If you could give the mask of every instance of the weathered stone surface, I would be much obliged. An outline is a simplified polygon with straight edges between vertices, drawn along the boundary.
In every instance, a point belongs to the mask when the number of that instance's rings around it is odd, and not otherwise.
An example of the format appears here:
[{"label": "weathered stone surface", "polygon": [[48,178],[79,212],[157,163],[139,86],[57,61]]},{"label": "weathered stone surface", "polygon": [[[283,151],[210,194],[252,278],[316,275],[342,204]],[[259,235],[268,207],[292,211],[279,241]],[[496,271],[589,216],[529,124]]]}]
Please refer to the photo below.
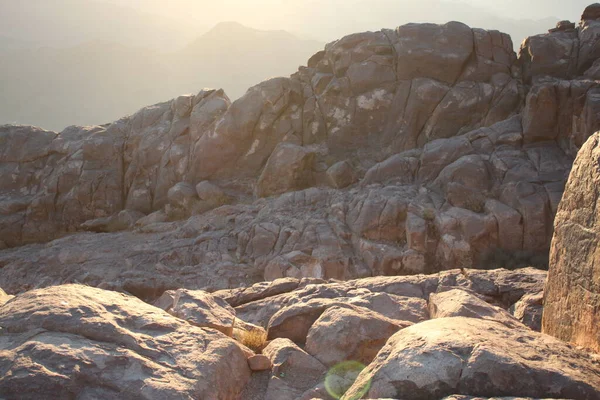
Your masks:
[{"label": "weathered stone surface", "polygon": [[302,147],[293,144],[285,143],[278,146],[274,151],[263,171],[257,183],[257,196],[262,197],[266,197],[282,193],[296,189],[303,189],[312,185],[313,179],[313,173],[314,153]]},{"label": "weathered stone surface", "polygon": [[523,296],[523,298],[513,305],[510,309],[511,314],[517,319],[530,328],[536,331],[540,332],[542,328],[543,300],[544,294],[542,292],[535,294],[530,294]]},{"label": "weathered stone surface", "polygon": [[427,321],[399,331],[387,342],[373,362],[362,373],[343,399],[352,399],[369,380],[373,381],[366,397],[379,398],[383,397],[420,399],[439,398],[456,393],[487,397],[496,396],[515,396],[541,398],[551,397],[562,398],[595,399],[600,393],[600,366],[591,361],[589,356],[552,337],[528,330],[509,328],[497,322],[458,317]]},{"label": "weathered stone surface", "polygon": [[529,83],[534,76],[543,76],[545,75],[560,78],[570,78],[577,72],[577,60],[576,56],[579,46],[576,32],[566,32],[560,31],[555,33],[533,36],[526,39],[523,43],[520,50],[520,60],[523,65],[524,80]]},{"label": "weathered stone surface", "polygon": [[[296,281],[297,288],[269,296],[261,297],[236,307],[236,313],[238,318],[256,325],[266,327],[277,312],[281,318],[282,327],[286,326],[283,321],[301,321],[307,332],[316,318],[330,305],[339,306],[353,305],[367,308],[393,320],[417,323],[429,319],[429,313],[427,304],[430,294],[445,290],[449,287],[460,288],[479,295],[487,301],[507,309],[521,299],[524,295],[538,293],[544,289],[547,273],[533,268],[527,268],[516,271],[500,270],[481,271],[475,270],[454,270],[432,275],[426,275],[368,278],[345,282],[324,282]],[[311,316],[315,317],[304,321],[304,316]]]},{"label": "weathered stone surface", "polygon": [[248,358],[248,362],[249,368],[253,371],[258,372],[263,371],[270,370],[272,366],[271,361],[267,356],[263,355],[255,355]]},{"label": "weathered stone surface", "polygon": [[[595,80],[581,77],[597,62],[598,22],[589,20],[573,33],[569,29],[529,39],[517,61],[510,38],[501,32],[470,28],[462,24],[410,24],[391,30],[353,34],[333,42],[291,77],[270,79],[255,86],[233,104],[221,90],[209,90],[145,108],[112,124],[96,127],[71,127],[58,134],[27,127],[1,127],[0,136],[4,146],[0,166],[0,239],[9,249],[0,250],[0,285],[12,293],[55,284],[75,282],[130,292],[152,301],[166,290],[184,287],[214,290],[248,286],[261,280],[282,278],[355,279],[368,276],[425,273],[460,267],[489,268],[490,254],[505,254],[510,261],[525,253],[541,261],[551,242],[553,221],[574,156],[589,135],[600,128],[600,87]],[[95,235],[73,233],[89,220],[93,230],[111,230],[110,222],[123,211],[148,215],[135,223],[135,231]],[[44,246],[13,246],[55,240]]]},{"label": "weathered stone surface", "polygon": [[134,227],[138,221],[145,217],[145,214],[135,211],[127,210],[123,210],[116,215],[84,222],[81,226],[82,230],[100,233],[103,232],[116,232],[130,229]]},{"label": "weathered stone surface", "polygon": [[357,361],[367,366],[391,336],[399,330],[410,325],[408,322],[402,323],[387,318],[380,314],[361,307],[352,309],[333,306],[322,313],[309,330],[306,340],[306,351],[326,366],[331,367],[343,361],[350,360]]},{"label": "weathered stone surface", "polygon": [[36,399],[42,398],[112,398],[117,397],[190,399],[198,396],[205,398],[236,399],[250,376],[245,351],[235,342],[219,332],[195,327],[131,296],[78,285],[67,285],[29,292],[0,307],[0,324],[3,328],[0,343],[0,367],[4,372],[0,378],[0,396],[8,398]]},{"label": "weathered stone surface", "polygon": [[297,343],[304,343],[311,327],[325,310],[334,306],[347,306],[346,299],[339,300],[323,299],[314,299],[303,303],[291,305],[279,311],[272,316],[269,322],[268,329],[268,339],[283,338],[287,338]]},{"label": "weathered stone surface", "polygon": [[265,400],[295,400],[302,397],[303,394],[316,387],[321,382],[326,371],[326,367],[314,358],[301,349],[288,339],[275,339],[262,352],[270,359],[273,366],[272,373],[265,396]]},{"label": "weathered stone surface", "polygon": [[600,318],[598,297],[600,284],[600,225],[597,217],[600,200],[600,134],[595,134],[586,143],[579,153],[567,184],[564,197],[560,204],[555,224],[555,232],[550,254],[550,268],[547,285],[545,291],[543,326],[543,332],[600,352]]},{"label": "weathered stone surface", "polygon": [[330,167],[327,171],[327,176],[331,185],[335,188],[340,189],[344,188],[356,182],[358,178],[357,179],[356,173],[350,163],[346,161],[340,161]]},{"label": "weathered stone surface", "polygon": [[233,307],[237,307],[251,302],[260,300],[290,292],[298,288],[301,282],[299,280],[290,278],[280,279],[272,281],[259,283],[252,286],[243,288],[219,291],[212,293],[214,296],[222,298],[226,301]]},{"label": "weathered stone surface", "polygon": [[431,294],[429,300],[429,306],[431,319],[438,318],[461,317],[476,318],[498,322],[510,328],[521,329],[526,327],[506,311],[496,306],[489,304],[475,296],[463,290],[457,289],[453,289],[444,292]]},{"label": "weathered stone surface", "polygon": [[232,337],[235,317],[235,310],[221,298],[215,297],[203,291],[195,291],[180,289],[175,292],[173,298],[173,305],[167,310],[173,315],[187,321],[193,325],[200,327],[212,328]]},{"label": "weathered stone surface", "polygon": [[180,182],[168,190],[168,205],[167,212],[172,219],[177,219],[187,215],[191,215],[194,210],[198,205],[199,201],[196,191],[193,185],[184,182]]}]

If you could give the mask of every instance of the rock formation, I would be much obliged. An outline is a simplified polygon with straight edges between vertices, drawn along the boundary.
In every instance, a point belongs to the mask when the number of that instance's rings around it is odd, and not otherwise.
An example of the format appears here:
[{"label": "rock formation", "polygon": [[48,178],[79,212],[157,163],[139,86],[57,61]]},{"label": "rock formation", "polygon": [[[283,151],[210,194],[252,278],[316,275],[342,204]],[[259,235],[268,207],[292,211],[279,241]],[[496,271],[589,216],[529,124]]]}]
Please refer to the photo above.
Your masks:
[{"label": "rock formation", "polygon": [[[553,338],[532,331],[505,311],[543,288],[547,273],[530,268],[517,271],[452,270],[432,275],[366,278],[345,282],[287,278],[243,288],[223,290],[212,293],[184,290],[168,292],[155,304],[169,313],[129,295],[78,285],[67,285],[35,290],[19,295],[0,308],[0,389],[0,397],[30,399],[55,396],[81,398],[123,398],[308,399],[331,400],[331,375],[349,359],[366,368],[353,386],[354,379],[342,386],[349,400],[365,381],[369,381],[369,398],[440,398],[447,395],[550,397],[594,400],[600,393],[600,361]],[[270,341],[263,344],[259,355],[229,337],[244,341],[244,334],[236,338],[235,328],[249,332],[266,328]]]},{"label": "rock formation", "polygon": [[556,231],[550,253],[551,268],[545,295],[545,305],[543,321],[544,332],[562,339],[600,352],[600,313],[597,309],[600,305],[600,222],[598,218],[600,202],[600,132],[591,137],[582,148],[574,164],[564,197],[560,205],[555,224]]},{"label": "rock formation", "polygon": [[[595,19],[600,5],[593,5],[576,28],[565,21],[549,33],[526,39],[517,58],[509,36],[452,22],[444,25],[410,24],[391,30],[354,34],[329,44],[289,78],[274,78],[252,88],[233,104],[221,90],[208,90],[153,106],[103,127],[71,127],[60,133],[24,126],[0,126],[0,288],[0,312],[0,397],[139,398],[312,400],[376,398],[465,400],[494,397],[600,399],[600,358],[539,332],[545,295],[544,331],[598,351],[597,234],[595,214],[599,191],[600,94],[600,22]],[[543,270],[525,266],[544,266],[553,233],[550,279]]]},{"label": "rock formation", "polygon": [[[282,277],[349,278],[431,272],[458,267],[544,266],[553,231],[553,221],[574,156],[587,137],[600,127],[597,118],[599,86],[594,76],[599,22],[586,17],[579,27],[532,37],[524,41],[519,57],[513,52],[511,38],[501,32],[472,29],[456,21],[444,25],[410,24],[391,30],[354,34],[329,44],[289,78],[277,78],[258,84],[233,104],[221,90],[207,90],[143,109],[133,115],[101,127],[71,127],[58,134],[31,127],[2,126],[0,240],[10,249],[0,252],[0,286],[12,292],[49,285],[78,282],[154,297],[168,289],[191,288],[219,289]],[[77,232],[109,232],[101,236]]]}]

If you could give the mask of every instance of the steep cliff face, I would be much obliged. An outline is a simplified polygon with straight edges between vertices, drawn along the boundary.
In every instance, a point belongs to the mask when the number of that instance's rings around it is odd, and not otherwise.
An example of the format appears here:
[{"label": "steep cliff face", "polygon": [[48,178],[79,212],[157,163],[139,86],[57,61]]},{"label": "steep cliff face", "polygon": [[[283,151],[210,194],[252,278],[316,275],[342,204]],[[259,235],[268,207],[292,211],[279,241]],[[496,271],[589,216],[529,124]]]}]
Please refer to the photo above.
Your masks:
[{"label": "steep cliff face", "polygon": [[600,280],[600,222],[598,216],[600,201],[600,134],[596,133],[588,140],[577,156],[555,222],[555,232],[550,254],[550,271],[545,294],[545,305],[543,321],[543,331],[559,338],[596,351],[600,351],[600,316],[599,310]]},{"label": "steep cliff face", "polygon": [[[462,267],[514,264],[524,257],[547,253],[553,231],[553,221],[575,153],[597,128],[600,87],[594,76],[600,22],[585,19],[576,29],[565,23],[551,33],[527,39],[517,59],[510,37],[499,32],[472,29],[461,23],[404,25],[396,29],[350,35],[328,45],[290,78],[275,78],[253,87],[232,105],[223,91],[210,90],[149,107],[109,125],[96,127],[72,127],[59,134],[28,127],[6,126],[0,128],[2,147],[1,169],[0,238],[11,249],[0,252],[3,269],[0,285],[15,292],[27,285],[45,285],[73,281],[154,293],[187,281],[215,288],[286,276],[348,279],[372,275],[410,274]],[[26,244],[47,242],[81,230],[108,232],[135,227],[137,231],[102,235],[78,234],[42,246]]]}]

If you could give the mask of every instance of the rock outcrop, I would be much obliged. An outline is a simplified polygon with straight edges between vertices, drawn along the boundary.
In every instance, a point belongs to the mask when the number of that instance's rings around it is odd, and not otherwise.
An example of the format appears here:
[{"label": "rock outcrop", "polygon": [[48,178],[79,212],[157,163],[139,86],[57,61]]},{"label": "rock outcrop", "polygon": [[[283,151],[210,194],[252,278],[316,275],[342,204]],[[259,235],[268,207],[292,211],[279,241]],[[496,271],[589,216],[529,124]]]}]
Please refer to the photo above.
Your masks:
[{"label": "rock outcrop", "polygon": [[246,360],[249,351],[216,330],[197,328],[131,296],[78,285],[68,285],[32,291],[21,295],[0,308],[0,369],[4,372],[0,378],[0,396],[4,398],[36,399],[43,398],[159,398],[182,399],[203,398],[236,399],[251,375]]},{"label": "rock outcrop", "polygon": [[455,393],[486,397],[501,396],[512,396],[542,398],[596,399],[598,395],[600,386],[600,366],[590,361],[589,356],[556,339],[532,331],[508,328],[500,323],[478,319],[457,317],[439,319],[418,324],[400,331],[390,339],[374,361],[363,371],[354,384],[344,396],[344,400],[362,398],[355,395],[367,389],[365,398],[399,398],[422,399],[440,398]]},{"label": "rock outcrop", "polygon": [[600,208],[600,134],[596,134],[589,139],[581,150],[575,162],[555,223],[555,234],[552,244],[550,256],[550,272],[546,289],[544,302],[543,331],[559,338],[600,352],[600,261],[600,221],[598,217]]},{"label": "rock outcrop", "polygon": [[[596,214],[600,196],[600,133],[600,61],[600,5],[592,5],[578,26],[564,20],[548,33],[526,39],[517,58],[508,35],[458,24],[408,24],[391,30],[353,34],[329,44],[289,78],[273,78],[249,89],[245,96],[232,103],[221,90],[206,90],[147,108],[108,125],[70,128],[60,133],[22,126],[0,126],[0,288],[0,315],[0,398],[98,398],[304,400],[379,398],[460,400],[505,397],[600,399],[600,358],[542,332],[599,352],[598,230]],[[544,268],[553,235],[549,276]]]},{"label": "rock outcrop", "polygon": [[[147,108],[111,124],[94,127],[71,127],[60,133],[22,126],[0,127],[1,148],[0,240],[11,249],[0,252],[0,262],[4,267],[0,285],[13,292],[37,286],[74,282],[125,290],[148,296],[183,287],[218,289],[283,277],[354,279],[366,276],[421,273],[463,267],[544,265],[553,231],[553,221],[575,153],[600,124],[597,118],[599,85],[594,74],[597,23],[590,10],[576,30],[563,23],[557,31],[528,38],[517,58],[510,37],[499,32],[473,29],[455,21],[444,25],[410,24],[395,29],[353,34],[329,44],[289,78],[273,78],[254,87],[232,104],[221,90],[206,90]],[[100,276],[90,264],[91,258],[111,271]],[[112,233],[103,236],[75,233],[81,230]]]},{"label": "rock outcrop", "polygon": [[[306,279],[282,279],[249,287],[212,292],[181,290],[166,293],[155,303],[168,312],[128,295],[79,285],[67,285],[35,290],[19,295],[0,308],[0,370],[6,371],[0,379],[0,396],[11,398],[67,397],[92,398],[178,398],[327,400],[333,392],[356,400],[357,391],[373,398],[438,399],[450,394],[485,396],[513,396],[551,398],[596,399],[600,394],[600,361],[556,339],[533,331],[513,318],[506,311],[542,290],[547,273],[530,268],[516,271],[453,270],[431,275],[366,278],[347,282]],[[235,317],[235,329],[250,327],[246,332],[268,329],[269,340],[256,347],[257,354],[219,331],[228,328]],[[248,338],[232,334],[242,343]],[[370,382],[365,392],[364,382]]]}]

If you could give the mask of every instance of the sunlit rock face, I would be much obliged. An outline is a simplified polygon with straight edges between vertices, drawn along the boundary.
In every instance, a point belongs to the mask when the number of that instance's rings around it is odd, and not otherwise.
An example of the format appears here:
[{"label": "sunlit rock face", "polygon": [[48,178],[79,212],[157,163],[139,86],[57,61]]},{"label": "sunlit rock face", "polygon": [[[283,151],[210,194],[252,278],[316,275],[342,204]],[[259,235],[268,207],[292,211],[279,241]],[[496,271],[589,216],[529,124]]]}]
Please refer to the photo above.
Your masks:
[{"label": "sunlit rock face", "polygon": [[0,367],[3,372],[0,382],[0,397],[29,399],[52,398],[106,399],[110,398],[175,399],[209,398],[235,400],[251,376],[246,360],[250,351],[217,330],[195,327],[131,296],[78,285],[66,285],[27,292],[17,297],[0,308]]},{"label": "sunlit rock face", "polygon": [[577,156],[555,222],[555,233],[550,254],[550,272],[545,294],[545,306],[543,318],[543,331],[564,340],[600,352],[600,314],[598,310],[600,289],[600,224],[598,216],[600,204],[600,133],[596,133],[586,143]]},{"label": "sunlit rock face", "polygon": [[[457,399],[496,397],[597,399],[600,394],[600,367],[593,357],[565,343],[531,330],[508,312],[543,289],[547,273],[530,267],[516,271],[459,269],[428,275],[366,278],[348,281],[286,278],[245,287],[211,292],[188,290],[167,291],[152,306],[128,294],[71,284],[29,291],[18,295],[0,307],[0,397],[25,399],[60,398],[103,399],[107,398],[269,400],[388,398],[430,399],[458,393]],[[253,351],[240,343],[249,343],[246,334],[257,331],[264,335]]]},{"label": "sunlit rock face", "polygon": [[532,398],[564,398],[593,399],[597,397],[600,384],[599,366],[591,361],[586,353],[574,349],[560,340],[525,329],[511,329],[497,322],[471,318],[454,317],[432,320],[401,330],[389,340],[373,362],[361,374],[342,399],[355,399],[365,386],[369,388],[366,398],[408,398],[417,400],[443,397],[452,393],[469,393],[484,397],[518,395]]},{"label": "sunlit rock face", "polygon": [[595,79],[596,49],[595,20],[587,18],[575,29],[564,27],[524,41],[519,58],[514,52],[511,38],[501,32],[473,29],[461,23],[404,25],[398,28],[350,35],[329,44],[290,77],[273,78],[251,88],[233,104],[221,90],[207,90],[149,107],[113,123],[95,127],[71,127],[58,134],[29,127],[0,126],[0,246],[11,248],[0,252],[0,285],[14,293],[31,287],[73,282],[126,290],[144,297],[159,296],[164,290],[180,288],[185,282],[195,288],[216,289],[284,277],[352,279],[366,276],[426,273],[459,267],[544,266],[551,239],[554,219],[576,152],[598,127],[599,85]]}]

